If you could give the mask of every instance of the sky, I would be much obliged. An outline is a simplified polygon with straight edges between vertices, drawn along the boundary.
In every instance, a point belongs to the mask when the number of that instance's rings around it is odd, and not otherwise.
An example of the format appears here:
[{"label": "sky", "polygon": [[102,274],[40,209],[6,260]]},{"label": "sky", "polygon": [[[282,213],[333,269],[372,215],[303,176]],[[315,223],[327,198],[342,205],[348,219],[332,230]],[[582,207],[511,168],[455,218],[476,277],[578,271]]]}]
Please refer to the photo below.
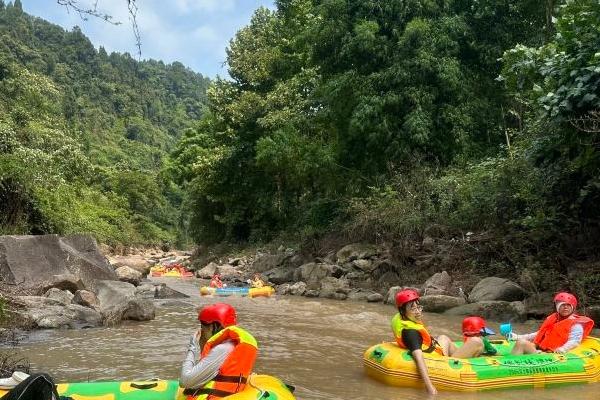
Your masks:
[{"label": "sky", "polygon": [[[258,7],[263,6],[274,9],[273,0],[137,0],[138,9],[137,20],[141,38],[141,59],[150,59],[161,60],[166,63],[177,61],[207,77],[213,78],[217,76],[227,77],[227,67],[222,65],[226,60],[225,48],[238,30],[248,24],[253,13]],[[137,58],[136,41],[129,18],[126,0],[78,0],[77,4],[82,8],[91,8],[96,1],[99,12],[111,15],[115,21],[123,22],[116,26],[93,17],[83,20],[77,13],[58,4],[57,0],[21,0],[25,12],[56,24],[68,30],[78,25],[97,49],[101,46],[108,52],[128,53]]]}]

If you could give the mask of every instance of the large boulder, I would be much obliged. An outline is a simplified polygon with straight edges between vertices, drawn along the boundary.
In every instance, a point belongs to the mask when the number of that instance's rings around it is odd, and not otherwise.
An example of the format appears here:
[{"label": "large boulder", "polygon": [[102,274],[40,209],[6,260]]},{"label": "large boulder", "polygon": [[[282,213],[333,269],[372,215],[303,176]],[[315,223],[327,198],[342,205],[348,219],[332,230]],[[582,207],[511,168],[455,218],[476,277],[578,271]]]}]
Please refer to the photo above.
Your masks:
[{"label": "large boulder", "polygon": [[142,279],[143,278],[142,273],[128,266],[123,266],[116,269],[115,272],[119,280],[125,282],[131,283],[135,286],[139,286]]},{"label": "large boulder", "polygon": [[260,273],[284,266],[295,268],[301,264],[301,258],[292,248],[284,249],[282,248],[274,254],[266,253],[258,253],[252,264],[252,271]]},{"label": "large boulder", "polygon": [[444,295],[426,295],[421,297],[420,298],[420,303],[423,307],[424,311],[429,312],[437,313],[441,313],[452,308],[460,306],[466,303],[465,299],[461,297],[456,297]]},{"label": "large boulder", "polygon": [[305,282],[296,282],[289,287],[289,294],[294,295],[300,295],[298,296],[304,295],[307,290],[307,286]]},{"label": "large boulder", "polygon": [[437,273],[432,276],[424,283],[423,287],[423,291],[424,295],[444,295],[448,294],[452,284],[452,279],[446,271],[442,271]]},{"label": "large boulder", "polygon": [[110,325],[117,323],[124,319],[130,319],[145,320],[154,318],[154,312],[149,311],[155,307],[151,300],[135,297],[136,290],[135,286],[127,282],[115,281],[99,281],[97,284],[97,295],[105,324]]},{"label": "large boulder", "polygon": [[19,312],[24,319],[33,327],[48,329],[96,327],[101,325],[103,320],[102,315],[98,312],[90,308],[75,304],[66,304],[61,301],[41,296],[18,296],[16,300],[24,306]]},{"label": "large boulder", "polygon": [[523,301],[527,314],[528,318],[537,319],[545,319],[549,315],[555,311],[554,307],[554,303],[552,302],[553,294],[549,292],[542,292],[540,293],[535,293],[528,297]]},{"label": "large boulder", "polygon": [[71,304],[72,300],[74,296],[72,293],[66,290],[61,290],[57,288],[51,288],[44,294],[44,298],[45,297],[62,302],[64,304]]},{"label": "large boulder", "polygon": [[72,302],[73,304],[77,304],[94,309],[94,310],[99,311],[100,309],[100,304],[98,299],[95,293],[85,290],[78,290],[74,295]]},{"label": "large boulder", "polygon": [[[324,298],[328,298],[339,299],[342,297],[345,299],[350,291],[350,288],[347,280],[330,277],[324,277],[320,283],[320,287],[319,296]],[[345,296],[340,296],[341,293]]]},{"label": "large boulder", "polygon": [[510,302],[504,301],[485,301],[481,302],[467,304],[450,309],[444,312],[445,315],[460,316],[476,315],[491,320],[502,322],[512,322],[517,321],[521,322],[526,320],[527,314],[523,303],[519,301]]},{"label": "large boulder", "polygon": [[382,252],[375,246],[370,244],[354,243],[345,246],[339,250],[336,254],[338,264],[343,264],[350,261],[361,259],[367,259],[372,258],[380,254]]},{"label": "large boulder", "polygon": [[526,297],[526,293],[524,289],[516,283],[504,278],[494,277],[489,277],[483,279],[477,283],[470,293],[469,298],[469,302],[494,301],[518,301],[522,300]]},{"label": "large boulder", "polygon": [[56,286],[53,282],[64,282],[64,277],[69,277],[67,281],[73,283],[59,288],[73,291],[84,288],[93,288],[96,280],[105,280],[116,279],[116,275],[104,256],[100,253],[94,239],[89,236],[78,235],[65,237],[60,237],[56,235],[43,235],[39,236],[0,236],[0,279],[10,284],[19,285],[26,288],[41,290]]},{"label": "large boulder", "polygon": [[119,255],[115,256],[109,258],[111,264],[116,268],[127,266],[139,272],[143,275],[147,275],[150,271],[151,265],[146,258],[141,255],[137,254],[135,255],[129,255],[123,256]]},{"label": "large boulder", "polygon": [[294,277],[294,270],[286,266],[282,266],[265,272],[262,274],[267,278],[269,282],[276,284],[281,284],[293,281]]},{"label": "large boulder", "polygon": [[196,277],[204,279],[211,279],[213,276],[218,270],[218,266],[215,262],[211,262],[202,268],[196,271]]},{"label": "large boulder", "polygon": [[302,281],[306,283],[310,289],[317,289],[320,285],[321,280],[326,277],[333,277],[337,278],[341,277],[344,271],[340,266],[322,263],[314,263],[305,264],[297,268],[294,272],[294,281]]}]

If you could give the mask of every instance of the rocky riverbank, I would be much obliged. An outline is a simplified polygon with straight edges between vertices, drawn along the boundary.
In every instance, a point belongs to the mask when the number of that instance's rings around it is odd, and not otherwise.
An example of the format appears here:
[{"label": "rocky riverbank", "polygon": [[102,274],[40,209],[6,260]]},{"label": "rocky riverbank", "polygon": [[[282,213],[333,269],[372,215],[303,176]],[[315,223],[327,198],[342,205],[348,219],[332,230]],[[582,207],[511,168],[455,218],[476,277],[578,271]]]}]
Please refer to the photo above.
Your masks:
[{"label": "rocky riverbank", "polygon": [[[553,311],[552,299],[554,294],[552,290],[537,290],[537,286],[529,284],[530,276],[523,274],[515,280],[502,276],[486,276],[471,274],[467,267],[444,270],[443,267],[452,267],[453,252],[445,246],[436,246],[432,238],[426,238],[420,246],[420,253],[413,257],[398,257],[390,246],[361,243],[353,243],[340,246],[321,256],[316,256],[290,248],[279,247],[276,251],[257,250],[251,254],[222,256],[211,255],[209,249],[193,256],[191,267],[199,278],[208,279],[216,272],[220,273],[223,280],[233,285],[243,285],[253,274],[258,273],[276,287],[277,294],[327,298],[342,300],[378,302],[393,304],[396,291],[409,287],[417,289],[422,295],[421,301],[425,311],[459,316],[476,314],[491,320],[502,321],[520,321],[543,318]],[[600,305],[586,304],[581,310],[600,324]]]},{"label": "rocky riverbank", "polygon": [[[154,284],[143,279],[147,274],[146,263],[126,265],[118,262],[110,263],[92,237],[80,235],[65,237],[54,235],[35,236],[0,236],[0,292],[5,318],[4,325],[13,328],[81,328],[115,324],[122,320],[149,320],[155,318],[155,307],[152,299],[184,296],[169,289],[163,284]],[[158,253],[159,259],[168,254]]]}]

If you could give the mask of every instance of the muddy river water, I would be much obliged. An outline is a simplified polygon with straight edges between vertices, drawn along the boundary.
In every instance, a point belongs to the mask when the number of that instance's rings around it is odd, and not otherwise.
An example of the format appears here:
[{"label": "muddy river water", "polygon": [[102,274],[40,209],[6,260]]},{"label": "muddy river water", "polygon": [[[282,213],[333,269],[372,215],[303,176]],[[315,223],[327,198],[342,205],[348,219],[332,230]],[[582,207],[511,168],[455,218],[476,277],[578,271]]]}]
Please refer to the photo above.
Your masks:
[{"label": "muddy river water", "polygon": [[[370,399],[391,400],[427,398],[424,391],[386,386],[367,377],[363,374],[362,353],[374,343],[392,340],[390,322],[395,308],[389,305],[285,296],[266,298],[201,298],[198,291],[199,281],[171,280],[168,285],[191,296],[186,300],[165,300],[158,303],[156,319],[148,322],[125,323],[117,327],[76,330],[38,331],[28,336],[20,345],[23,355],[29,358],[33,370],[49,372],[61,381],[106,380],[132,380],[150,378],[177,379],[181,362],[190,336],[197,327],[196,307],[223,300],[237,308],[239,325],[247,329],[257,338],[260,350],[255,371],[276,376],[295,386],[297,399],[314,400],[347,400]],[[600,398],[600,384],[543,390],[516,390],[479,394],[464,394],[441,392],[436,398],[442,400],[552,399],[563,400],[591,400]],[[433,314],[426,314],[426,321],[433,334],[445,334],[458,339],[461,319]],[[515,325],[515,332],[532,331],[532,326]],[[497,330],[497,324],[490,325]]]}]

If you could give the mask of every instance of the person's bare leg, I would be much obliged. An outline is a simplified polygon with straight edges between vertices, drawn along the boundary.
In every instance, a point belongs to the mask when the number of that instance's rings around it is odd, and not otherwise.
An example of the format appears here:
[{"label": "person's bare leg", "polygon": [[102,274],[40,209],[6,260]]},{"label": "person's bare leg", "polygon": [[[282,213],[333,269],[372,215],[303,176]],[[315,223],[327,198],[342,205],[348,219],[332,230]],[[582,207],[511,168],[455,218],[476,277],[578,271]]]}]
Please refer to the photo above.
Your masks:
[{"label": "person's bare leg", "polygon": [[515,355],[528,354],[532,354],[537,352],[537,349],[534,343],[531,342],[526,340],[517,340],[511,352],[511,354]]},{"label": "person's bare leg", "polygon": [[456,347],[455,345],[449,337],[445,335],[441,335],[436,338],[436,340],[442,349],[444,355],[448,356],[450,354],[456,351]]},{"label": "person's bare leg", "polygon": [[469,358],[476,357],[480,356],[483,352],[484,348],[483,341],[480,337],[470,337],[461,347],[455,348],[455,350],[450,352],[450,357],[463,358]]}]

